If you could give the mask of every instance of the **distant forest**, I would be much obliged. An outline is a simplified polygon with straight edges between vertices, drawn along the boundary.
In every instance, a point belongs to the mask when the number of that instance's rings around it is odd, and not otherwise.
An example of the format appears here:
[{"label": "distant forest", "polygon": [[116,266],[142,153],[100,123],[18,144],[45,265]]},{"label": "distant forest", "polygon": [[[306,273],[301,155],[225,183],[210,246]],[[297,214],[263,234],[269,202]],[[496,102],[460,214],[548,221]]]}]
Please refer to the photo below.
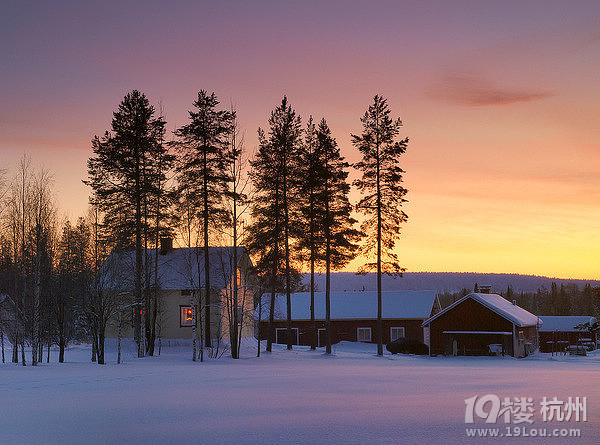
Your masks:
[{"label": "distant forest", "polygon": [[[437,291],[443,308],[474,290],[475,286],[490,285],[493,292],[501,295],[510,300],[515,300],[518,305],[537,315],[600,315],[600,280],[581,280],[561,279],[530,275],[509,274],[461,273],[409,272],[400,277],[382,276],[382,283],[385,290],[419,290],[428,289]],[[347,272],[331,274],[331,291],[373,291],[376,287],[376,277],[372,274],[361,275]],[[316,274],[315,281],[318,290],[324,290],[325,274]]]}]

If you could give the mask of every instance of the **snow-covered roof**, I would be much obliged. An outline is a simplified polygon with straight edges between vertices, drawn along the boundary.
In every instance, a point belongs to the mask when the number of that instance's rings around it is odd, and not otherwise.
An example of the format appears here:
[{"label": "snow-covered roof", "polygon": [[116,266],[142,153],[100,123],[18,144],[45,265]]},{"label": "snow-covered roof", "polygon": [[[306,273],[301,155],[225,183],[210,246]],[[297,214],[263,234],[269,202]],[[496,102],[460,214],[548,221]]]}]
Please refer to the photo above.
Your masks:
[{"label": "snow-covered roof", "polygon": [[424,322],[423,325],[427,325],[432,321],[468,299],[473,299],[512,323],[520,327],[527,326],[533,326],[537,324],[541,324],[541,320],[535,315],[516,305],[499,295],[495,294],[471,293],[462,298]]},{"label": "snow-covered roof", "polygon": [[[436,300],[435,291],[424,290],[420,291],[382,291],[382,319],[425,319],[430,316]],[[377,319],[377,291],[364,291],[362,292],[331,292],[330,298],[331,310],[331,319]],[[310,292],[300,292],[291,294],[292,320],[310,320]],[[275,305],[275,319],[286,319],[287,303],[285,294],[277,294]],[[315,292],[315,319],[325,319],[325,292]],[[269,320],[270,294],[263,294],[261,320]],[[258,308],[255,316],[258,320]]]},{"label": "snow-covered roof", "polygon": [[[204,254],[202,248],[173,248],[166,253],[158,255],[158,271],[160,288],[167,290],[179,290],[199,288],[204,285],[205,280],[204,273]],[[130,250],[112,252],[103,265],[104,284],[109,287],[124,289],[133,289],[135,264],[135,251]],[[233,247],[209,247],[209,254],[211,288],[225,288],[225,283],[229,282],[233,268]],[[151,270],[153,272],[155,249],[147,249],[147,256]],[[238,262],[245,254],[244,247],[238,247]]]},{"label": "snow-covered roof", "polygon": [[556,331],[563,332],[581,332],[575,328],[575,326],[588,322],[592,324],[597,321],[594,317],[588,316],[540,316],[539,318],[542,320],[543,324],[539,331],[542,332],[552,332]]},{"label": "snow-covered roof", "polygon": [[461,331],[451,330],[449,331],[443,331],[444,334],[468,334],[487,335],[512,335],[512,332],[500,331]]}]

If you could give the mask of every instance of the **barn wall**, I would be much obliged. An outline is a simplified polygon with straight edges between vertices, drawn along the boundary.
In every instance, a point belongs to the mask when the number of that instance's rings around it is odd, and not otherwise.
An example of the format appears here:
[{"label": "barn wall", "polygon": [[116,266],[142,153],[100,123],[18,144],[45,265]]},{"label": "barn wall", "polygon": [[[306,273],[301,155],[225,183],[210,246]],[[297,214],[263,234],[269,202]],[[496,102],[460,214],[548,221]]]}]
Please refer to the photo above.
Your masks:
[{"label": "barn wall", "polygon": [[596,340],[596,335],[585,332],[539,332],[540,352],[552,352],[552,346],[546,343],[553,341],[568,341],[570,345],[577,345],[579,338],[590,338],[594,343]]},{"label": "barn wall", "polygon": [[538,349],[538,339],[536,326],[530,326],[526,327],[516,327],[515,329],[517,336],[518,357],[524,357],[529,354],[526,345],[527,343],[531,344],[534,350]]},{"label": "barn wall", "polygon": [[[331,329],[332,345],[341,341],[357,342],[357,327],[371,327],[371,343],[377,343],[377,320],[364,319],[362,320],[331,320]],[[423,336],[422,319],[382,319],[383,329],[383,344],[390,343],[390,327],[404,327],[406,337],[413,338],[423,341]],[[312,324],[310,320],[292,320],[292,328],[299,328],[299,345],[311,345],[312,339]],[[262,321],[260,325],[260,330],[261,340],[266,340],[268,335],[268,321]],[[277,320],[273,323],[275,328],[287,328],[287,321],[283,320]],[[324,320],[316,321],[317,329],[324,329],[326,324]]]},{"label": "barn wall", "polygon": [[464,301],[452,309],[430,323],[430,354],[435,355],[445,353],[445,343],[446,339],[443,333],[445,331],[493,331],[512,332],[513,328],[512,323],[471,298],[469,298]]}]

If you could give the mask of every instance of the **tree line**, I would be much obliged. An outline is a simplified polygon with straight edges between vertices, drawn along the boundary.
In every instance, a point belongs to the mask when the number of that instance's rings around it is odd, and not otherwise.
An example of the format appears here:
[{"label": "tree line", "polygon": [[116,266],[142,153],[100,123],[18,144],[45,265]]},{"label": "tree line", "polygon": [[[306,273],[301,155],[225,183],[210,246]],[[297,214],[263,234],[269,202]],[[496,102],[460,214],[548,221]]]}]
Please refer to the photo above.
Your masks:
[{"label": "tree line", "polygon": [[[515,291],[511,285],[498,293],[508,300],[515,301],[517,305],[538,316],[559,316],[580,315],[600,317],[600,287],[593,286],[588,283],[580,287],[575,283],[559,284],[552,282],[549,290],[546,286],[539,287],[535,292]],[[468,288],[457,292],[445,292],[439,296],[442,307],[446,307],[471,292]],[[478,292],[478,287],[476,283],[472,291]]]},{"label": "tree line", "polygon": [[[288,346],[291,350],[291,294],[299,287],[302,268],[311,270],[311,316],[313,323],[313,349],[317,340],[314,313],[314,271],[339,270],[359,255],[369,259],[361,270],[378,272],[378,352],[381,356],[381,273],[399,274],[403,270],[394,251],[402,223],[408,218],[401,208],[407,191],[403,186],[400,160],[409,140],[399,138],[401,120],[392,118],[386,99],[377,95],[361,119],[362,131],[351,139],[363,158],[353,166],[345,160],[325,118],[316,123],[311,115],[304,124],[285,96],[271,112],[266,129],[258,129],[258,147],[252,160],[245,149],[234,107],[222,108],[215,94],[201,90],[193,102],[186,123],[167,136],[165,116],[137,89],[125,96],[113,114],[110,130],[92,139],[92,155],[88,161],[88,176],[84,181],[91,189],[89,214],[73,223],[67,220],[59,224],[50,175],[44,170],[34,171],[25,157],[13,179],[4,181],[2,218],[0,272],[1,326],[13,345],[20,345],[23,364],[25,343],[32,346],[32,365],[39,361],[44,345],[59,344],[61,362],[68,342],[75,338],[91,340],[93,359],[104,364],[104,341],[107,323],[129,313],[139,356],[154,355],[156,340],[160,335],[160,279],[158,259],[161,238],[173,238],[195,255],[196,269],[190,268],[191,303],[193,322],[193,360],[212,346],[211,317],[214,265],[210,264],[209,246],[233,245],[233,264],[237,264],[237,246],[245,246],[253,259],[256,279],[252,284],[254,294],[270,293],[268,351],[274,340],[273,318],[276,294],[285,294],[287,302]],[[237,310],[242,293],[235,272],[226,304],[232,357],[239,357],[240,316]],[[110,271],[109,253],[134,251],[132,270]],[[327,352],[331,352],[329,284],[326,288]],[[127,285],[120,293],[106,277],[125,273]],[[349,200],[351,185],[359,190],[362,198],[354,205]],[[350,185],[347,177],[352,166],[363,174]],[[359,227],[354,215],[356,210],[365,216]],[[18,360],[15,346],[12,361]]]}]

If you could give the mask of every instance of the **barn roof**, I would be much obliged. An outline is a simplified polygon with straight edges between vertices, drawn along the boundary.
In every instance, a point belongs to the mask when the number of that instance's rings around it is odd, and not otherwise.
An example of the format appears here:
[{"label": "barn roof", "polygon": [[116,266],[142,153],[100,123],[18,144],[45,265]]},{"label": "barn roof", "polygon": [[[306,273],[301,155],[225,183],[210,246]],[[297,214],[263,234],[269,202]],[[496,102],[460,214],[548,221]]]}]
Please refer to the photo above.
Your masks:
[{"label": "barn roof", "polygon": [[581,332],[574,326],[588,322],[592,324],[597,321],[594,317],[588,316],[539,316],[543,323],[543,326],[538,330],[541,332],[552,332],[556,331],[563,332]]},{"label": "barn roof", "polygon": [[[382,318],[390,319],[394,318],[407,319],[425,319],[429,317],[437,300],[435,291],[423,290],[425,291],[382,291]],[[331,312],[331,319],[377,319],[377,291],[362,291],[360,292],[331,292],[330,296]],[[291,295],[292,320],[310,320],[310,292],[299,292]],[[325,319],[325,292],[315,292],[315,319]],[[276,297],[275,310],[275,318],[279,320],[286,318],[287,304],[286,296],[279,293]],[[262,294],[262,320],[269,320],[270,294]],[[255,316],[258,320],[258,311]]]},{"label": "barn roof", "polygon": [[[198,288],[204,285],[205,280],[204,267],[204,254],[202,248],[174,248],[163,254],[158,254],[158,271],[160,288],[167,290],[180,290]],[[106,286],[122,289],[133,289],[135,264],[135,251],[131,250],[113,251],[103,265],[103,277]],[[233,257],[233,247],[209,247],[209,253],[211,288],[224,288],[231,278]],[[150,267],[153,271],[155,249],[147,249],[147,256],[150,262]],[[238,260],[247,253],[243,247],[238,247]]]},{"label": "barn roof", "polygon": [[521,327],[526,326],[533,326],[537,324],[541,324],[541,319],[522,308],[510,302],[501,296],[496,294],[471,293],[462,298],[427,320],[422,325],[427,325],[437,318],[460,304],[467,299],[472,299],[476,301],[499,315],[514,324]]}]

